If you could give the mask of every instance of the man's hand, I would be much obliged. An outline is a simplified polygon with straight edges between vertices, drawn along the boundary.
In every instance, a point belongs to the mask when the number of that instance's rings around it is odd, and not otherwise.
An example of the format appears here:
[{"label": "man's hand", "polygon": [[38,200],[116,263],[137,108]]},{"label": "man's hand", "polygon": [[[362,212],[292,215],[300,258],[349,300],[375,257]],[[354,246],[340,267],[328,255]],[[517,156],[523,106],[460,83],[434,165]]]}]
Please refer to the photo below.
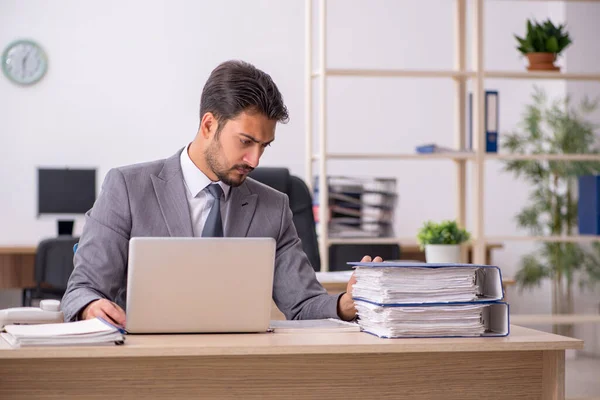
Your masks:
[{"label": "man's hand", "polygon": [[[352,297],[353,285],[357,282],[353,273],[347,285],[346,293],[342,295],[338,303],[338,316],[343,320],[349,321],[355,318],[357,311],[354,304]],[[371,256],[364,256],[360,262],[371,262]],[[381,257],[377,256],[372,262],[381,262],[383,261]]]},{"label": "man's hand", "polygon": [[107,322],[113,323],[122,327],[125,327],[126,317],[124,310],[116,304],[106,299],[99,299],[88,304],[81,313],[82,319],[92,319],[98,317],[104,318]]}]

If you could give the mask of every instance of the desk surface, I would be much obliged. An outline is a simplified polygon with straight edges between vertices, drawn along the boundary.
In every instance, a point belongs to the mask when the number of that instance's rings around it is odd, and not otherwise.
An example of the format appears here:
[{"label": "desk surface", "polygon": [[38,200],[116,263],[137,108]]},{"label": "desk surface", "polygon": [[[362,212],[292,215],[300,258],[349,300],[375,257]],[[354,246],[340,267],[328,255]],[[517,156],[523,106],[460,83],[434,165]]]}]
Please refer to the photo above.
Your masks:
[{"label": "desk surface", "polygon": [[582,341],[514,326],[510,337],[502,338],[426,339],[380,339],[365,333],[293,334],[171,335],[129,336],[124,346],[66,347],[8,349],[6,343],[0,343],[0,367],[0,398],[23,399],[39,398],[42,392],[46,398],[66,400],[85,398],[103,400],[116,394],[121,399],[151,398],[156,399],[190,398],[251,399],[261,400],[286,398],[343,400],[372,398],[393,399],[401,394],[408,399],[481,400],[482,396],[499,400],[512,400],[516,398],[564,400],[564,349],[582,349]]},{"label": "desk surface", "polygon": [[499,338],[441,338],[419,339],[381,339],[366,333],[282,334],[271,333],[255,334],[160,335],[129,335],[124,346],[109,346],[47,347],[11,349],[6,342],[0,340],[0,359],[73,358],[138,357],[209,356],[231,355],[235,356],[258,355],[331,354],[345,354],[463,352],[513,351],[583,349],[583,341],[512,325],[510,336]]},{"label": "desk surface", "polygon": [[0,246],[0,254],[5,255],[32,255],[36,254],[37,248],[36,246]]}]

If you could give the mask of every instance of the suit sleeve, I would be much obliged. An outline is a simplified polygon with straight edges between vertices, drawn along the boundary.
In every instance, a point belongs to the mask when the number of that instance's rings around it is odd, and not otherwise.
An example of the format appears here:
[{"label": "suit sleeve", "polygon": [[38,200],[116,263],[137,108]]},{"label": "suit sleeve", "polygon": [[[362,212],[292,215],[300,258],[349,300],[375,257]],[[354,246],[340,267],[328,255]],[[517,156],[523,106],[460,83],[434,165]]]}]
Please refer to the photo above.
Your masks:
[{"label": "suit sleeve", "polygon": [[95,300],[103,298],[115,301],[119,293],[124,290],[129,238],[130,238],[132,222],[126,183],[122,173],[116,169],[112,169],[107,174],[100,194],[92,209],[86,213],[85,224],[74,259],[74,269],[69,279],[66,291],[61,303],[61,307],[64,313],[65,321],[73,321],[77,319],[79,313],[86,305]]},{"label": "suit sleeve", "polygon": [[339,318],[337,311],[338,298],[342,295],[330,296],[316,278],[315,273],[304,251],[293,222],[293,217],[289,205],[289,198],[284,196],[280,233],[277,242],[273,299],[278,307],[288,319],[314,319]]}]

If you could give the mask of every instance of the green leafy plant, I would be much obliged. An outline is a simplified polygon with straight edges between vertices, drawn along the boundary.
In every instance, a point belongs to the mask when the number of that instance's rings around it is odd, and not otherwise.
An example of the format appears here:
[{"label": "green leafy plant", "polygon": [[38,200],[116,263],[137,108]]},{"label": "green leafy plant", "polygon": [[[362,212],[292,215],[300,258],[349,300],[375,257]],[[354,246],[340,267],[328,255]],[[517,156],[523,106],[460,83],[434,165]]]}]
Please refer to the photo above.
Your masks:
[{"label": "green leafy plant", "polygon": [[422,250],[426,244],[445,244],[449,245],[456,244],[460,244],[469,240],[470,235],[466,230],[459,227],[456,221],[447,220],[439,223],[431,221],[426,221],[418,233],[417,238],[419,244]]},{"label": "green leafy plant", "polygon": [[568,32],[563,32],[564,24],[557,27],[548,19],[542,23],[535,21],[527,20],[527,31],[524,38],[514,35],[519,44],[517,48],[522,54],[533,53],[550,53],[559,54],[573,42],[570,38]]},{"label": "green leafy plant", "polygon": [[[518,226],[527,230],[534,236],[557,235],[572,235],[577,233],[577,184],[579,176],[600,173],[600,162],[591,161],[539,160],[522,160],[516,159],[505,162],[505,170],[531,183],[531,190],[528,203],[516,217]],[[545,92],[535,87],[532,104],[527,105],[519,130],[504,135],[503,148],[513,154],[600,154],[596,143],[596,126],[585,119],[586,115],[594,111],[599,103],[586,98],[577,106],[573,106],[569,96],[549,102]],[[537,286],[545,279],[552,279],[552,309],[555,314],[572,313],[574,309],[573,298],[573,283],[579,278],[580,287],[593,286],[600,278],[600,244],[586,245],[561,242],[543,242],[538,251],[523,257],[521,266],[515,277],[521,288]],[[572,326],[554,327],[555,333],[572,336]]]}]

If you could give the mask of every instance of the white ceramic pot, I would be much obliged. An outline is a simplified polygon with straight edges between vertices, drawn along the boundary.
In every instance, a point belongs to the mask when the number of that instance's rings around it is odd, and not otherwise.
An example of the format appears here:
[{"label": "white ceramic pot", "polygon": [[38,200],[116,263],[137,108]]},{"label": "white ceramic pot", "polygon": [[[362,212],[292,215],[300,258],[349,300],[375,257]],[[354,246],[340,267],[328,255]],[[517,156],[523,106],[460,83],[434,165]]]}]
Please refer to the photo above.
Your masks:
[{"label": "white ceramic pot", "polygon": [[460,245],[427,244],[425,247],[425,254],[427,263],[459,263],[461,258],[461,249]]}]

